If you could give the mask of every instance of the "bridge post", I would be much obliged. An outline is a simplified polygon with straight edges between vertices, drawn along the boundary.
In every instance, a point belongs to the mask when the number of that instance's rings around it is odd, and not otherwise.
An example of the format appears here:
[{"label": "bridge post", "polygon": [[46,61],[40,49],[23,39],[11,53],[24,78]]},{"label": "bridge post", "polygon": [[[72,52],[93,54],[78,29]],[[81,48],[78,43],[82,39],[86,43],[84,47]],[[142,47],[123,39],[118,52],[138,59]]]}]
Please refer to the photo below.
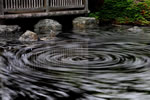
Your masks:
[{"label": "bridge post", "polygon": [[87,11],[89,11],[88,4],[88,0],[85,0],[85,11],[89,12]]},{"label": "bridge post", "polygon": [[4,14],[3,7],[3,0],[0,0],[0,15],[3,15]]},{"label": "bridge post", "polygon": [[46,12],[49,12],[49,0],[46,0]]}]

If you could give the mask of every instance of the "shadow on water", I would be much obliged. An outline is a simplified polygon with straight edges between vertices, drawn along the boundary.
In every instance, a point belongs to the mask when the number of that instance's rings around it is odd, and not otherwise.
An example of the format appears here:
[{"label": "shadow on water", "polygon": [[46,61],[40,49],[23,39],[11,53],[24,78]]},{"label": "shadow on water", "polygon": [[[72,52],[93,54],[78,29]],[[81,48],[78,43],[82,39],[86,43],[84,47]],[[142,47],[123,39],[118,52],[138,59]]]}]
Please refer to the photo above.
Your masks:
[{"label": "shadow on water", "polygon": [[76,30],[70,33],[61,33],[64,35],[59,35],[58,39],[49,41],[27,42],[22,43],[16,40],[14,42],[8,39],[12,37],[8,37],[0,41],[0,76],[1,80],[0,91],[1,99],[4,100],[70,100],[150,100],[150,75],[149,71],[150,61],[150,33],[148,28],[144,28],[143,32],[138,33],[128,32],[128,27],[124,26],[120,27],[108,26],[106,27],[100,27],[83,31]]},{"label": "shadow on water", "polygon": [[29,30],[34,31],[34,25],[38,23],[40,21],[38,20],[47,19],[52,19],[57,20],[61,25],[62,23],[63,31],[62,29],[63,33],[65,31],[72,30],[72,26],[73,28],[72,24],[72,20],[78,16],[76,15],[65,15],[67,16],[62,16],[48,17],[34,18],[28,18],[24,19],[20,18],[16,19],[9,19],[1,21],[0,22],[1,24],[8,25],[18,25],[22,28],[22,32],[23,31]]}]

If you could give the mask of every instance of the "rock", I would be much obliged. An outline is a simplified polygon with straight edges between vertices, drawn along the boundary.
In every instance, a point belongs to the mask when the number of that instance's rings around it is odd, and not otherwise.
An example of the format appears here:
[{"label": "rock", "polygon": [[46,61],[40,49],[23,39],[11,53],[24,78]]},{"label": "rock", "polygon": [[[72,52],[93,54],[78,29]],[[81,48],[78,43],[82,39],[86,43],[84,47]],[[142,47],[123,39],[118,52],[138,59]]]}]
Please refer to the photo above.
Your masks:
[{"label": "rock", "polygon": [[55,32],[51,30],[50,34],[47,36],[41,37],[40,40],[44,41],[48,41],[56,38],[56,36]]},{"label": "rock", "polygon": [[51,33],[51,31],[54,31],[56,36],[60,31],[61,33],[62,27],[63,26],[56,21],[51,19],[42,19],[44,20],[40,20],[34,27],[34,30],[36,33],[47,34]]},{"label": "rock", "polygon": [[133,27],[128,29],[128,31],[136,33],[143,32],[143,29],[139,28],[141,27],[135,26]]},{"label": "rock", "polygon": [[45,41],[52,41],[58,39],[55,37],[52,38],[48,37],[43,37],[41,38],[40,39],[40,40]]},{"label": "rock", "polygon": [[21,27],[20,27],[17,25],[0,25],[0,34],[7,33],[7,34],[11,33],[15,33],[20,32]]},{"label": "rock", "polygon": [[21,41],[38,41],[38,37],[37,34],[31,31],[27,30],[19,39]]},{"label": "rock", "polygon": [[48,41],[52,39],[49,37],[43,37],[39,39],[43,41]]},{"label": "rock", "polygon": [[92,17],[77,17],[79,18],[75,18],[73,21],[73,28],[76,29],[80,29],[93,28],[96,26],[98,26],[98,24],[96,18]]}]

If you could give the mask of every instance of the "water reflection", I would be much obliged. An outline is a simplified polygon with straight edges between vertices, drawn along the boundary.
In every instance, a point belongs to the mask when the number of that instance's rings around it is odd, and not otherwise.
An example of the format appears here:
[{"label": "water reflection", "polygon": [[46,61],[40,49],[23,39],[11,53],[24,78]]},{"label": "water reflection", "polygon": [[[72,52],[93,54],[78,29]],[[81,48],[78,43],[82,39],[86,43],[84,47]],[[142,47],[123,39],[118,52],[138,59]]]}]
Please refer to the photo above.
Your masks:
[{"label": "water reflection", "polygon": [[98,28],[91,30],[86,31],[81,34],[73,32],[65,37],[60,37],[56,40],[44,42],[45,41],[40,41],[32,43],[23,43],[16,41],[1,41],[0,46],[0,70],[1,86],[0,93],[3,100],[19,100],[23,99],[28,100],[150,100],[150,76],[149,72],[150,60],[150,36],[147,29],[144,34],[142,33],[134,33],[126,31],[126,29],[116,29],[116,27],[108,27],[102,29]]}]

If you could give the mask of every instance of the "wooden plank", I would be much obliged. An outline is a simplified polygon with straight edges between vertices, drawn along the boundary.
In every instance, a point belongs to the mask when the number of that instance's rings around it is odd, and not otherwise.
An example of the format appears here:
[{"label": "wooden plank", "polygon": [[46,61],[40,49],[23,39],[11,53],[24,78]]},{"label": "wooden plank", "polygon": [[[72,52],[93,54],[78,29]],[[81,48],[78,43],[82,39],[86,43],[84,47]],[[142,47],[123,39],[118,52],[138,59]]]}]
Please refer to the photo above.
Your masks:
[{"label": "wooden plank", "polygon": [[0,0],[0,15],[3,15],[4,13],[4,12],[3,9],[4,11],[3,4],[3,0]]},{"label": "wooden plank", "polygon": [[4,4],[6,10],[8,8],[7,1],[7,0],[5,0],[5,6]]},{"label": "wooden plank", "polygon": [[49,7],[48,9],[52,11],[53,10],[58,10],[69,9],[67,10],[72,9],[81,9],[85,7],[84,5],[77,6],[73,5],[75,6],[69,5],[71,6],[63,6],[59,7],[61,6]]},{"label": "wooden plank", "polygon": [[47,12],[43,13],[33,13],[35,14],[30,13],[18,14],[13,14],[9,15],[11,14],[7,15],[0,15],[0,19],[9,19],[24,18],[28,18],[39,17],[43,17],[56,16],[69,15],[73,15],[84,14],[88,12],[84,10],[69,10],[67,11],[59,11],[51,12],[45,13]]},{"label": "wooden plank", "polygon": [[44,2],[43,1],[45,0],[41,0],[41,7],[44,7]]},{"label": "wooden plank", "polygon": [[88,5],[88,0],[85,0],[85,4],[84,2],[85,7],[85,11],[89,12]]},{"label": "wooden plank", "polygon": [[21,13],[26,12],[33,12],[34,14],[34,11],[41,11],[42,12],[46,9],[42,7],[40,8],[25,8],[13,9],[4,9],[4,11],[9,13],[10,12],[15,12],[13,13],[17,12],[15,13],[19,12],[23,12]]},{"label": "wooden plank", "polygon": [[46,0],[46,12],[49,12],[49,0]]}]

